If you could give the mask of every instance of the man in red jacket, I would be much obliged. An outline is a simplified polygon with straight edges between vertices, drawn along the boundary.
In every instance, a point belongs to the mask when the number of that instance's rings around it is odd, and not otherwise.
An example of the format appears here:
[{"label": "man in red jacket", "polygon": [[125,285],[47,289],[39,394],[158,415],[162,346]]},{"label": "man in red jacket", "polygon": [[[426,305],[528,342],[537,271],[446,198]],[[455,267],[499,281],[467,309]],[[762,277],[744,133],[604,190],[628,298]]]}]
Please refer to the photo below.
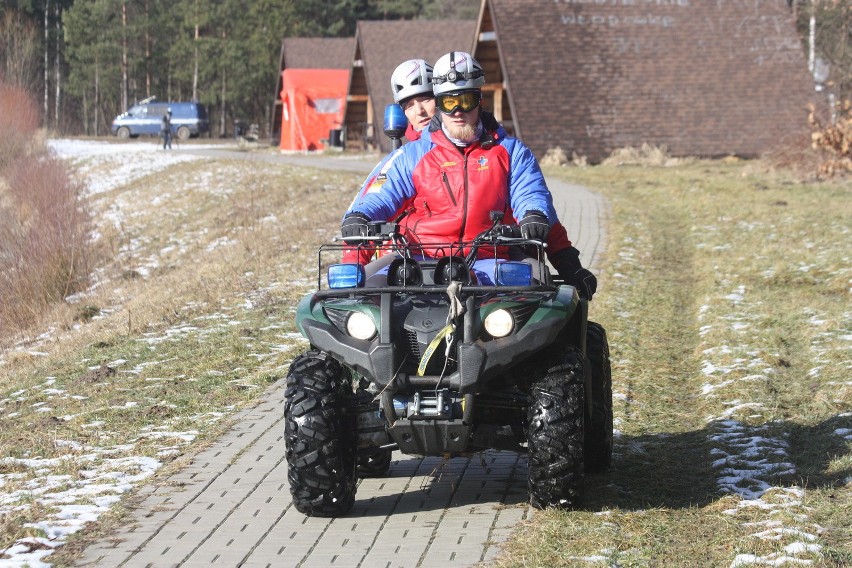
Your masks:
[{"label": "man in red jacket", "polygon": [[[451,52],[440,59],[432,73],[426,74],[424,60],[412,60],[397,67],[391,80],[395,101],[409,104],[401,104],[410,123],[408,138],[420,138],[422,127],[429,124],[425,117],[436,105],[442,112],[431,121],[428,139],[433,140],[432,150],[424,149],[413,161],[403,156],[402,148],[390,154],[373,171],[344,218],[342,232],[344,237],[364,234],[366,222],[370,220],[365,211],[387,210],[390,203],[399,208],[386,218],[394,218],[403,210],[415,211],[406,222],[419,224],[419,237],[450,241],[468,238],[470,230],[476,232],[489,222],[488,213],[492,210],[503,210],[511,215],[513,206],[518,206],[523,214],[519,220],[524,236],[548,242],[548,257],[563,279],[576,287],[580,296],[591,299],[596,287],[596,277],[581,265],[578,251],[572,245],[552,206],[552,200],[535,158],[523,144],[509,137],[493,116],[481,109],[481,87],[485,81],[481,66],[469,53]],[[457,148],[461,156],[475,156],[480,173],[458,172],[446,162],[436,169],[429,165],[428,155],[444,146]],[[407,172],[417,178],[412,180],[414,187],[397,191],[395,183],[387,199],[375,199],[370,193],[380,194],[389,172],[407,169],[394,163],[398,160],[409,163]],[[373,251],[361,250],[359,255],[353,250],[345,254],[344,261],[365,263]],[[427,77],[432,80],[435,99],[429,101],[422,87]],[[506,193],[494,193],[489,187],[495,183],[504,186]],[[441,204],[443,192],[445,188],[451,203]],[[451,159],[454,152],[440,154]],[[457,199],[465,200],[462,208]],[[487,176],[480,175],[491,169]]]}]

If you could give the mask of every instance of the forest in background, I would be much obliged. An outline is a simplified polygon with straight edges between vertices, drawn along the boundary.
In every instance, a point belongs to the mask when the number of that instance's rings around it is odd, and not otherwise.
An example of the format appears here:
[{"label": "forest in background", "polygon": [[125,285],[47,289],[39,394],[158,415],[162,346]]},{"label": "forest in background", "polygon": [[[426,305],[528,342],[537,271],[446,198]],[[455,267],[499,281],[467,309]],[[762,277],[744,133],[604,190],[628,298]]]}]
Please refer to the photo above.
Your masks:
[{"label": "forest in background", "polygon": [[235,119],[258,123],[265,134],[269,132],[282,40],[286,37],[353,37],[358,20],[477,18],[480,0],[49,0],[4,0],[0,12],[0,82],[23,88],[41,102],[43,127],[64,135],[107,135],[113,118],[136,101],[155,95],[159,100],[196,100],[209,106],[212,137],[231,136]]},{"label": "forest in background", "polygon": [[[269,135],[282,39],[286,37],[351,37],[359,20],[374,20],[476,18],[481,0],[4,0],[0,13],[0,81],[24,89],[41,102],[41,125],[63,135],[108,135],[111,119],[137,101],[154,95],[162,100],[197,100],[209,106],[212,137],[231,136],[235,119],[260,124],[263,136]],[[846,0],[788,0],[797,22],[807,56],[816,76],[824,75],[825,86],[839,101],[852,96],[852,5]]]}]

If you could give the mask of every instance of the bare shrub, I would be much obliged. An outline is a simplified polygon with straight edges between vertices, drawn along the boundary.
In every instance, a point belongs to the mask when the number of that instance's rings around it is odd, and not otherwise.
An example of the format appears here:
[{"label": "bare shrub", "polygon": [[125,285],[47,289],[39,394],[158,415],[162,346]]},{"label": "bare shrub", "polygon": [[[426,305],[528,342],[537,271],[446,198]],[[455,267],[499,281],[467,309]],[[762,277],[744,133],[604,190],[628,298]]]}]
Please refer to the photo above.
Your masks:
[{"label": "bare shrub", "polygon": [[72,182],[65,165],[45,152],[43,141],[37,137],[38,115],[34,102],[23,88],[0,84],[0,179],[0,299],[0,341],[39,323],[54,305],[60,304],[70,294],[80,290],[86,285],[89,271],[88,241],[90,232],[90,217],[81,198],[80,186]]},{"label": "bare shrub", "polygon": [[623,148],[613,151],[609,157],[603,160],[602,165],[629,165],[652,166],[663,166],[672,165],[673,161],[668,152],[667,146],[654,146],[644,142],[640,148],[630,147]]},{"label": "bare shrub", "polygon": [[17,160],[10,168],[4,199],[0,203],[0,296],[14,300],[0,304],[0,336],[36,323],[40,315],[51,305],[60,302],[70,294],[85,288],[90,268],[89,263],[88,242],[90,230],[90,216],[80,203],[80,188],[71,181],[63,163],[55,158],[26,156]]},{"label": "bare shrub", "polygon": [[819,118],[813,106],[810,107],[809,120],[812,130],[811,140],[812,148],[818,151],[822,158],[818,168],[819,175],[831,177],[852,172],[852,101],[846,100],[835,104],[835,120],[831,123],[827,124]]},{"label": "bare shrub", "polygon": [[22,88],[5,85],[0,83],[0,127],[0,174],[16,159],[27,152],[31,145],[31,141],[37,129],[39,124],[37,107],[29,95]]},{"label": "bare shrub", "polygon": [[540,161],[540,166],[564,166],[568,164],[568,159],[564,150],[560,147],[548,149],[544,157]]},{"label": "bare shrub", "polygon": [[565,151],[561,147],[549,148],[545,155],[540,161],[540,166],[556,166],[560,167],[567,166],[574,166],[583,167],[588,165],[587,158],[574,152],[573,151],[570,161]]}]

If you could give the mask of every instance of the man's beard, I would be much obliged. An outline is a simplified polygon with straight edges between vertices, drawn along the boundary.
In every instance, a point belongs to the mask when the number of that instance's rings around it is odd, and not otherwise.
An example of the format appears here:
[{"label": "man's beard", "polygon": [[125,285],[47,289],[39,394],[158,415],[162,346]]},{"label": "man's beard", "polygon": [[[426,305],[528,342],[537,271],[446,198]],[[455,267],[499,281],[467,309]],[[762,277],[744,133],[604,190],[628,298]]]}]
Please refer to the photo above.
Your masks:
[{"label": "man's beard", "polygon": [[450,137],[465,142],[472,142],[476,135],[476,125],[471,125],[466,123],[458,126],[454,125],[446,125],[445,123],[446,130]]}]

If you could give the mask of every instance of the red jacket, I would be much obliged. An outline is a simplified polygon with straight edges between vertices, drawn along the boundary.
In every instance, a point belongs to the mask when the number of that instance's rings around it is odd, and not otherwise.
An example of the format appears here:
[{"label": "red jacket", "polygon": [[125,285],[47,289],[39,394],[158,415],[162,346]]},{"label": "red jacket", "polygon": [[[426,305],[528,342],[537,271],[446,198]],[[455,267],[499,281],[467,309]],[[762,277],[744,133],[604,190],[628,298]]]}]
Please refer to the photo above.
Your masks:
[{"label": "red jacket", "polygon": [[[390,219],[396,218],[403,210],[410,209],[410,215],[404,219],[402,228],[408,235],[410,242],[440,242],[470,240],[491,226],[490,211],[503,211],[507,222],[512,219],[512,190],[517,204],[527,202],[533,203],[532,207],[546,214],[554,220],[547,238],[549,256],[571,246],[564,226],[556,219],[549,195],[534,159],[521,144],[504,146],[505,131],[490,115],[484,114],[486,132],[480,142],[459,150],[444,135],[436,121],[428,134],[433,146],[418,162],[411,173],[411,180],[417,189],[415,194],[400,205]],[[390,154],[373,170],[350,208],[357,211],[356,204],[367,196],[370,191],[380,191],[388,171],[394,167],[393,162],[401,157],[403,151],[399,150]],[[373,256],[373,248],[347,249],[342,261],[365,263]],[[422,134],[409,126],[405,136],[416,140]],[[539,198],[542,188],[547,194],[547,206]],[[502,186],[506,191],[493,191]],[[524,191],[529,194],[525,201]]]}]

